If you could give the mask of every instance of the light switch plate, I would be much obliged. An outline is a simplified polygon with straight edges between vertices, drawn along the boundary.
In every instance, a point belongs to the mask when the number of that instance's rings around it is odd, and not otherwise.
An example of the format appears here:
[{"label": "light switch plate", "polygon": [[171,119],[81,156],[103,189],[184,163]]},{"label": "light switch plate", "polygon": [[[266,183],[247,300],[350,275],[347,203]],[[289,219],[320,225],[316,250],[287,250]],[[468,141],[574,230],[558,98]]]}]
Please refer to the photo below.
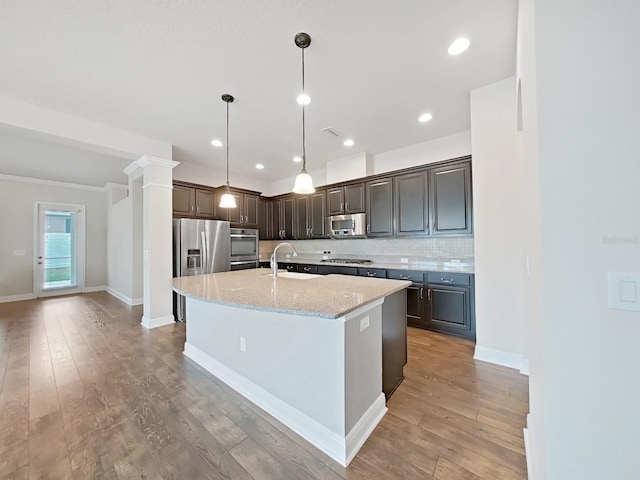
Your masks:
[{"label": "light switch plate", "polygon": [[616,272],[608,272],[608,305],[610,309],[615,309],[631,311],[640,311],[640,273]]}]

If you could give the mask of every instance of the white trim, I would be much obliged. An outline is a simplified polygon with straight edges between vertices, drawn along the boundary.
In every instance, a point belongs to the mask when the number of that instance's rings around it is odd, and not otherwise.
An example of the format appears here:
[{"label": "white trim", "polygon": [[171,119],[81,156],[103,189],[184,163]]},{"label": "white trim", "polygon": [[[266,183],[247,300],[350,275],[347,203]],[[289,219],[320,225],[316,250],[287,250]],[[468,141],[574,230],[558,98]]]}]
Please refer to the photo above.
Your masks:
[{"label": "white trim", "polygon": [[119,184],[111,182],[108,182],[101,188],[105,191],[109,191],[107,190],[113,189],[128,190],[128,185],[123,184]]},{"label": "white trim", "polygon": [[523,430],[524,445],[525,449],[525,454],[527,469],[527,477],[529,480],[533,480],[534,476],[533,475],[533,464],[530,447],[529,429],[525,427]]},{"label": "white trim", "polygon": [[87,287],[84,288],[83,293],[89,293],[101,291],[106,291],[108,286],[102,285],[99,286]]},{"label": "white trim", "polygon": [[136,162],[139,167],[143,168],[149,165],[153,165],[160,166],[168,168],[173,168],[179,164],[179,162],[163,158],[148,154],[143,154]]},{"label": "white trim", "polygon": [[346,437],[346,463],[342,466],[347,466],[353,459],[388,410],[385,403],[385,396],[382,392],[377,399],[372,404],[353,427]]},{"label": "white trim", "polygon": [[173,185],[171,184],[165,184],[149,182],[150,183],[143,184],[142,188],[151,187],[159,187],[173,190]]},{"label": "white trim", "polygon": [[520,371],[523,363],[523,359],[522,355],[502,351],[476,345],[473,359],[482,361],[515,369]]},{"label": "white trim", "polygon": [[134,306],[143,304],[143,297],[136,298],[132,298],[125,295],[110,287],[105,287],[105,291],[124,303],[130,306]]},{"label": "white trim", "polygon": [[123,169],[123,173],[124,173],[129,176],[139,168],[138,161],[134,159],[128,166]]},{"label": "white trim", "polygon": [[31,300],[36,298],[36,297],[33,293],[29,293],[27,294],[21,294],[5,296],[0,297],[0,303],[14,302],[17,301]]},{"label": "white trim", "polygon": [[105,192],[105,188],[96,186],[88,185],[66,182],[42,179],[32,177],[28,177],[5,174],[0,174],[0,180],[15,181],[20,182],[40,184],[65,188],[73,188],[94,191]]},{"label": "white trim", "polygon": [[520,369],[520,373],[524,375],[529,376],[529,360],[523,356]]},{"label": "white trim", "polygon": [[341,436],[288,404],[187,342],[185,342],[184,355],[189,358],[248,399],[263,409],[342,465],[346,467],[386,412],[384,394],[380,394],[359,420],[346,437]]},{"label": "white trim", "polygon": [[149,329],[155,328],[175,323],[174,315],[168,315],[151,319],[143,314],[143,316],[140,323],[144,328]]}]

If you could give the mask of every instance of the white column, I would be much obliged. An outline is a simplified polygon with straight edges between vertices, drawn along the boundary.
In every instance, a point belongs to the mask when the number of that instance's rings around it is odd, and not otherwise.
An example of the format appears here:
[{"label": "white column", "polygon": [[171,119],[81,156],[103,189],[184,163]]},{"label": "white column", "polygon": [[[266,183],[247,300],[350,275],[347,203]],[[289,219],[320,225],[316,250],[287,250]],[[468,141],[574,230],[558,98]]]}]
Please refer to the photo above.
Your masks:
[{"label": "white column", "polygon": [[148,329],[174,323],[172,300],[172,169],[179,163],[173,161],[149,155],[144,155],[124,171],[131,177],[139,175],[138,169],[142,169],[143,185],[143,314],[141,325]]}]

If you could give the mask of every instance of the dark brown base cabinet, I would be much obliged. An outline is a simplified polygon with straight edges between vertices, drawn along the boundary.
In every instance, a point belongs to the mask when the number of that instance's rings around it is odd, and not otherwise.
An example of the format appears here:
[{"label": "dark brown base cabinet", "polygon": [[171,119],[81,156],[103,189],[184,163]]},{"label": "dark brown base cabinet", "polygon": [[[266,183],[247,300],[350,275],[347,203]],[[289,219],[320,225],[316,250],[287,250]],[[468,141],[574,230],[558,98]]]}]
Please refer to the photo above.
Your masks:
[{"label": "dark brown base cabinet", "polygon": [[430,272],[427,276],[426,292],[424,296],[424,304],[423,325],[418,325],[431,330],[447,333],[475,340],[476,335],[475,320],[474,276],[458,274],[449,275]]}]

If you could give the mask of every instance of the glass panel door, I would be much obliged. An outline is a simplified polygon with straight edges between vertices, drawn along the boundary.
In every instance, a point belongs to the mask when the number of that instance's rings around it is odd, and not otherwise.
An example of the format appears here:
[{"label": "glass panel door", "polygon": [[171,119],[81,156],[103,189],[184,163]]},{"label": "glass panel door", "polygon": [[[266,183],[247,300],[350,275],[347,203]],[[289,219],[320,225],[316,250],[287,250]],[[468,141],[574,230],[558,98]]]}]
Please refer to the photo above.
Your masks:
[{"label": "glass panel door", "polygon": [[79,292],[84,289],[84,207],[69,205],[52,205],[40,204],[38,209],[39,213],[39,246],[36,267],[36,296],[44,296]]}]

